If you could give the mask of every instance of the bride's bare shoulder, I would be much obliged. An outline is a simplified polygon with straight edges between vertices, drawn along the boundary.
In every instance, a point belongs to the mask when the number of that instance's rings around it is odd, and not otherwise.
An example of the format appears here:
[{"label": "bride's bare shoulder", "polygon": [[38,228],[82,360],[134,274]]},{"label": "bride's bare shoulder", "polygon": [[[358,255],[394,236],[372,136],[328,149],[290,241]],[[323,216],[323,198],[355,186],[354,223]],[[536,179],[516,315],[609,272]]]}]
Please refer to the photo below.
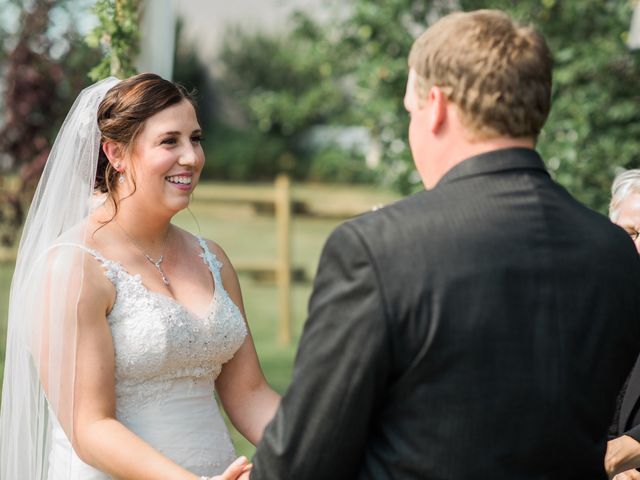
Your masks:
[{"label": "bride's bare shoulder", "polygon": [[88,301],[95,305],[104,307],[105,312],[109,312],[115,300],[115,287],[105,274],[104,258],[87,239],[90,235],[85,225],[78,225],[64,233],[56,240],[48,250],[43,258],[47,281],[49,285],[64,285],[64,289],[56,288],[67,300],[75,298],[79,302],[83,303]]}]

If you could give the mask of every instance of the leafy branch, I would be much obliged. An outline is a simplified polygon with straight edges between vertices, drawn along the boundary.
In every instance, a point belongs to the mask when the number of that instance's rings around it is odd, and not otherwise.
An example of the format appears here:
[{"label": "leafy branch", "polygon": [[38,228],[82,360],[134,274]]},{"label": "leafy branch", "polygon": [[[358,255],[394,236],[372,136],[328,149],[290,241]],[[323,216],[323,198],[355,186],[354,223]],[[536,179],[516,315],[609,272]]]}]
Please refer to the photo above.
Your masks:
[{"label": "leafy branch", "polygon": [[89,72],[89,76],[94,82],[112,75],[123,79],[137,73],[134,63],[139,51],[139,26],[140,0],[98,0],[93,9],[99,21],[98,25],[91,31],[86,40],[89,45],[94,48],[101,47],[105,54],[100,63]]}]

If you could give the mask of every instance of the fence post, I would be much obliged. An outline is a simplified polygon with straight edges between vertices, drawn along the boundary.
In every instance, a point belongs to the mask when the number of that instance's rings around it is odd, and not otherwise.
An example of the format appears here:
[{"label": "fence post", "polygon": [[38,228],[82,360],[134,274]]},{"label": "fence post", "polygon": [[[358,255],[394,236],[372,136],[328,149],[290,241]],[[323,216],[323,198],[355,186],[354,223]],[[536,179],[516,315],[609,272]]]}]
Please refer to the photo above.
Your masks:
[{"label": "fence post", "polygon": [[276,177],[275,184],[275,206],[277,245],[276,278],[278,294],[279,314],[280,312],[278,337],[281,344],[289,345],[292,339],[291,311],[290,313],[291,296],[290,228],[291,216],[290,181],[288,175],[281,174]]}]

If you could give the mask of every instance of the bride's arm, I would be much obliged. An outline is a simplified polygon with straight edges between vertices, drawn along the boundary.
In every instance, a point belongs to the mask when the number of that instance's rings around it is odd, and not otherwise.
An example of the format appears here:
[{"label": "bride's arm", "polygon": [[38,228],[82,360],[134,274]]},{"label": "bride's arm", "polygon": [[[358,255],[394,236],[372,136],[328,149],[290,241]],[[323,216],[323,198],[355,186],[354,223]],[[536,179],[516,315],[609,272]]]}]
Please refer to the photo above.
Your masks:
[{"label": "bride's arm", "polygon": [[[280,397],[268,384],[261,369],[251,334],[247,323],[248,333],[242,345],[231,360],[224,364],[221,372],[216,381],[216,389],[224,408],[232,423],[242,435],[255,445],[260,441],[265,427],[273,417],[279,405]],[[239,308],[246,321],[241,291],[236,273],[228,258],[222,249],[209,241],[209,245],[224,265],[221,271],[222,281],[226,290],[233,301]]]},{"label": "bride's arm", "polygon": [[[68,318],[75,318],[75,362],[70,362],[71,375],[63,374],[54,382],[50,376],[46,386],[50,390],[57,389],[66,390],[57,383],[73,382],[66,399],[53,407],[78,456],[86,463],[116,478],[141,480],[150,479],[199,480],[197,476],[174,463],[147,444],[116,419],[115,412],[115,357],[111,331],[105,316],[115,297],[115,291],[96,261],[87,254],[81,261],[82,271],[70,276],[72,283],[65,290],[69,292],[66,304]],[[56,275],[56,265],[62,268],[69,268],[67,262],[54,262],[49,277],[55,283]],[[42,371],[50,371],[50,365],[42,365]],[[63,302],[65,298],[58,298],[56,302]]]}]

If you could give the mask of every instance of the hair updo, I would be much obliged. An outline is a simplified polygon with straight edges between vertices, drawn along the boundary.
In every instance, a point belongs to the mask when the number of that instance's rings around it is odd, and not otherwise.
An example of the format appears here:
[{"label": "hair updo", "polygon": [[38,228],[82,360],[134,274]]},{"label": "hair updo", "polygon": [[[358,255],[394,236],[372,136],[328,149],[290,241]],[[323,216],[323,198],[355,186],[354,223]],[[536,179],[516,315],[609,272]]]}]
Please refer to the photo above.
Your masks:
[{"label": "hair updo", "polygon": [[102,148],[103,142],[112,141],[124,145],[126,149],[130,149],[141,131],[145,121],[157,113],[186,99],[196,108],[196,104],[192,95],[183,86],[166,80],[155,74],[149,73],[142,73],[121,81],[108,91],[99,106],[97,114],[98,127],[101,133],[100,147],[95,182],[95,189],[111,197],[115,186],[117,171],[109,162]]},{"label": "hair updo", "polygon": [[614,179],[611,190],[612,195],[609,207],[609,218],[616,223],[620,215],[622,204],[630,194],[636,193],[640,193],[640,169],[631,169],[619,173]]}]

